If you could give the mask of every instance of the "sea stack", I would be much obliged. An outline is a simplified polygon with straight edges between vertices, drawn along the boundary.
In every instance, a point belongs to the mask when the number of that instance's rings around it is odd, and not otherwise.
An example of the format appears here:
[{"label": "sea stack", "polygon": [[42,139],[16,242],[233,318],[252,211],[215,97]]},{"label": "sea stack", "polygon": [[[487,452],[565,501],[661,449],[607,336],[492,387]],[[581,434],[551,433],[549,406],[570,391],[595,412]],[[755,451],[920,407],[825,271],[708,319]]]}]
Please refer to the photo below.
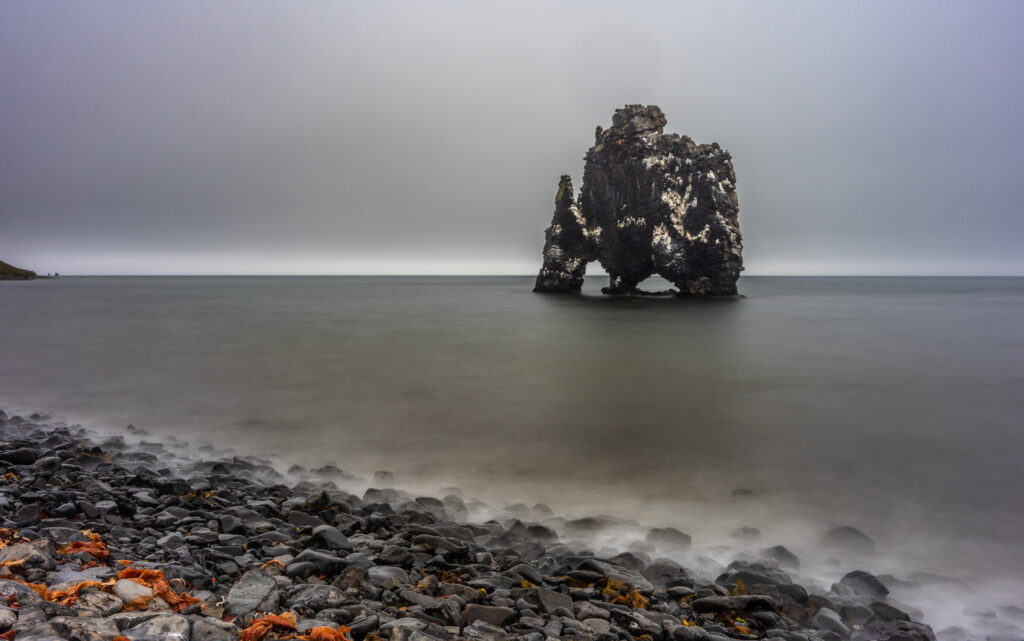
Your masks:
[{"label": "sea stack", "polygon": [[534,292],[580,293],[587,263],[597,259],[610,276],[610,286],[602,289],[605,294],[644,294],[636,286],[654,273],[676,285],[680,295],[736,296],[736,282],[743,268],[735,176],[730,155],[716,143],[699,145],[687,136],[663,133],[667,120],[658,106],[629,105],[615,112],[610,129],[597,128],[595,144],[587,153],[583,182],[578,198],[574,200],[572,182],[568,176],[561,176],[552,221],[546,233],[542,267],[536,281]]}]

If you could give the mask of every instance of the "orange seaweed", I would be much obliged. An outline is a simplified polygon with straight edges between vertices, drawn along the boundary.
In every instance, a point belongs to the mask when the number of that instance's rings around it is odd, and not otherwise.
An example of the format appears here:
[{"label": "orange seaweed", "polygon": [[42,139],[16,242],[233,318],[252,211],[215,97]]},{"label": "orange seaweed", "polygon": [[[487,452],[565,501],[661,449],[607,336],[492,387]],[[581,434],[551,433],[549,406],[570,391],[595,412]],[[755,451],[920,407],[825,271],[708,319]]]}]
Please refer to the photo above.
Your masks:
[{"label": "orange seaweed", "polygon": [[262,617],[254,622],[247,628],[241,631],[239,635],[239,641],[259,641],[265,637],[275,626],[287,629],[287,630],[296,631],[297,618],[295,613],[287,612],[280,615],[267,615]]},{"label": "orange seaweed", "polygon": [[103,582],[93,580],[80,582],[65,590],[50,590],[46,585],[28,582],[16,579],[9,579],[15,582],[23,584],[30,588],[42,599],[46,601],[59,603],[66,606],[74,605],[77,601],[79,597],[79,593],[82,589],[90,587],[97,587],[105,591],[112,591],[115,581],[111,580]]},{"label": "orange seaweed", "polygon": [[[153,597],[159,597],[169,604],[175,612],[180,612],[191,605],[202,601],[191,595],[174,591],[171,587],[163,571],[156,569],[146,569],[129,567],[118,572],[118,578],[132,580],[144,586],[151,588],[153,592]],[[126,609],[138,609],[146,607],[151,599],[146,597],[141,597],[125,605]]]},{"label": "orange seaweed", "polygon": [[10,545],[30,541],[27,538],[19,536],[19,531],[14,529],[0,528],[0,549],[4,549]]},{"label": "orange seaweed", "polygon": [[647,609],[650,603],[639,592],[620,581],[608,579],[605,583],[602,593],[605,596],[610,597],[611,604],[619,604],[626,605],[632,608],[638,608]]},{"label": "orange seaweed", "polygon": [[345,626],[340,626],[337,630],[324,626],[322,627],[315,627],[308,631],[304,638],[310,641],[351,641],[347,634],[351,629]]}]

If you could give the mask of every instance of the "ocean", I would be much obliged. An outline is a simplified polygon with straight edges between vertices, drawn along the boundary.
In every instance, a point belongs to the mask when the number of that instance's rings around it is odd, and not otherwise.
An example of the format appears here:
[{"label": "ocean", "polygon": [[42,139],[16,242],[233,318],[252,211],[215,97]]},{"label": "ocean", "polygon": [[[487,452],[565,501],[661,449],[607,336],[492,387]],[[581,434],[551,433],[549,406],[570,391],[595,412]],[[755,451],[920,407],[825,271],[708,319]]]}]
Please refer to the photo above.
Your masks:
[{"label": "ocean", "polygon": [[[672,526],[690,534],[702,558],[724,563],[750,549],[782,544],[800,556],[803,570],[827,586],[851,565],[821,547],[822,533],[834,526],[854,526],[875,540],[878,554],[857,567],[901,577],[944,575],[994,604],[1024,606],[1024,278],[823,278],[743,277],[740,298],[724,300],[603,298],[594,278],[579,297],[531,294],[532,277],[65,277],[54,280],[0,283],[0,407],[11,413],[37,413],[115,433],[131,423],[157,437],[212,444],[270,457],[281,467],[333,464],[372,483],[376,470],[391,471],[397,486],[433,494],[450,485],[495,507],[543,502],[562,515],[609,515],[629,524]],[[932,625],[955,624],[962,613],[945,612],[911,590],[897,596],[925,611]],[[731,535],[742,526],[758,528],[762,537],[754,544]],[[603,543],[629,547],[626,526]]]}]

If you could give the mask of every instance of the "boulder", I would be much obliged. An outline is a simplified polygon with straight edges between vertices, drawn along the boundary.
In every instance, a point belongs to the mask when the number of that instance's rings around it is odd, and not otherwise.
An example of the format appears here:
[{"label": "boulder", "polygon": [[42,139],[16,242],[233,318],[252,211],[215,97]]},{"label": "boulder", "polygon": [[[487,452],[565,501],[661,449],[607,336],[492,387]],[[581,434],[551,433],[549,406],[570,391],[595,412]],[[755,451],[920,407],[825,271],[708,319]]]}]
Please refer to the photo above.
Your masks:
[{"label": "boulder", "polygon": [[877,577],[865,571],[859,570],[855,570],[848,573],[841,578],[839,583],[849,587],[859,594],[864,594],[879,599],[888,596],[889,591]]},{"label": "boulder", "polygon": [[866,556],[875,554],[875,544],[873,540],[861,531],[849,526],[842,526],[829,529],[824,536],[824,542],[834,549],[843,552]]}]

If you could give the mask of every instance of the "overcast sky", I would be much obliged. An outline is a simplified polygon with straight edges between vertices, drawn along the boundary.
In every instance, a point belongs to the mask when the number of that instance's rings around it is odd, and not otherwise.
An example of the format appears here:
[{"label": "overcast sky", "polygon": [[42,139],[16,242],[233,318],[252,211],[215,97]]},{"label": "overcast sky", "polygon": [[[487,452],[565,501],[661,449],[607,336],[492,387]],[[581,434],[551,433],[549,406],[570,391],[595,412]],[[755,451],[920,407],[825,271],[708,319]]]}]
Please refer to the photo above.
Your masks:
[{"label": "overcast sky", "polygon": [[1024,130],[1024,2],[526,2],[129,2],[7,2],[0,4],[0,260],[44,272],[88,274],[219,273],[536,273],[559,175],[570,173],[578,186],[596,125],[608,126],[614,109],[628,103],[658,104],[668,116],[667,130],[722,144],[735,158],[747,274],[1023,274]]}]

